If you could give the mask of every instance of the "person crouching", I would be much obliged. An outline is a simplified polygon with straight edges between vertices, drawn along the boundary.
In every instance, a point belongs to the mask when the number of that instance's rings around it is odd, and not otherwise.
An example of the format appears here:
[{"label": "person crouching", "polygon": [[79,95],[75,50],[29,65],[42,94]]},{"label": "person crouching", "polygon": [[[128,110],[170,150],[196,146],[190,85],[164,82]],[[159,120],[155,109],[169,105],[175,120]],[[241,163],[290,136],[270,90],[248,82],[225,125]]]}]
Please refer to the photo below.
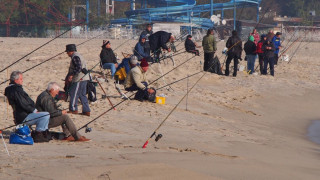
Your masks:
[{"label": "person crouching", "polygon": [[141,60],[140,66],[136,66],[133,68],[131,70],[125,80],[124,85],[126,91],[138,91],[135,96],[135,99],[141,101],[142,101],[147,98],[147,94],[154,94],[155,92],[156,91],[152,88],[148,88],[148,84],[146,76],[146,73],[148,69],[148,62],[144,59]]}]

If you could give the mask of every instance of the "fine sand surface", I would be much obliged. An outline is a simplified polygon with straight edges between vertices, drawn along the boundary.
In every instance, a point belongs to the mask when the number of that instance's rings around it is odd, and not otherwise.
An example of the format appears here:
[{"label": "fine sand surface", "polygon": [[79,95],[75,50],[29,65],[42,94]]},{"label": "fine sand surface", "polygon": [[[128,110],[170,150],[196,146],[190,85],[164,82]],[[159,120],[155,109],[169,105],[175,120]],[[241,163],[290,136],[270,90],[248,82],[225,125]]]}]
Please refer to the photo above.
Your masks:
[{"label": "fine sand surface", "polygon": [[[184,179],[304,179],[320,179],[320,146],[308,140],[307,133],[308,127],[313,120],[320,120],[320,60],[319,43],[311,43],[303,42],[290,63],[280,61],[275,70],[275,76],[248,75],[239,71],[237,78],[207,74],[189,94],[187,110],[185,99],[175,110],[158,132],[164,135],[158,142],[151,140],[145,150],[141,148],[146,140],[185,94],[187,90],[187,80],[171,85],[174,90],[160,89],[157,94],[166,94],[166,104],[162,105],[146,102],[126,101],[91,124],[92,132],[85,134],[83,128],[80,133],[93,141],[81,143],[57,141],[29,146],[8,144],[8,138],[5,139],[11,156],[8,157],[1,141],[0,148],[0,179],[110,179],[114,180],[133,179],[137,180],[146,179]],[[48,82],[55,81],[62,86],[71,59],[64,54],[47,62],[24,74],[24,88],[34,101],[45,88]],[[1,70],[49,40],[50,39],[1,38],[0,47],[0,63]],[[29,56],[0,74],[0,79],[2,83],[13,70],[23,71],[65,50],[65,45],[71,43],[79,44],[86,39],[57,39]],[[203,64],[203,56],[194,57],[190,54],[184,53],[174,57],[177,66],[190,58],[191,60],[152,85],[157,88],[169,83],[200,71],[200,60]],[[109,109],[110,105],[106,99],[101,99],[103,91],[97,86],[97,95],[99,99],[96,104],[91,104],[92,116],[70,115],[76,125],[80,127]],[[102,43],[102,39],[95,39],[77,48],[87,61],[88,67],[92,67],[98,63]],[[0,86],[0,117],[0,129],[13,124],[12,107],[7,108],[3,96],[6,83]],[[122,52],[131,53],[136,40],[111,40],[113,49],[122,44],[115,52],[122,58]],[[160,67],[165,73],[173,68],[171,64],[153,64],[148,73],[150,81],[159,77]],[[118,96],[113,83],[102,82],[108,95]],[[220,54],[226,42],[218,42],[217,54],[222,64],[225,58]],[[189,78],[189,88],[194,84],[201,74]],[[293,54],[299,44],[297,43],[288,52],[289,56]],[[110,98],[114,105],[120,102],[121,98]],[[63,108],[67,108],[69,103],[61,102]],[[183,49],[183,42],[176,49]],[[13,129],[4,132],[5,136]],[[98,65],[94,70],[100,72]],[[61,131],[59,126],[55,131]],[[241,61],[242,66],[247,62]]]}]

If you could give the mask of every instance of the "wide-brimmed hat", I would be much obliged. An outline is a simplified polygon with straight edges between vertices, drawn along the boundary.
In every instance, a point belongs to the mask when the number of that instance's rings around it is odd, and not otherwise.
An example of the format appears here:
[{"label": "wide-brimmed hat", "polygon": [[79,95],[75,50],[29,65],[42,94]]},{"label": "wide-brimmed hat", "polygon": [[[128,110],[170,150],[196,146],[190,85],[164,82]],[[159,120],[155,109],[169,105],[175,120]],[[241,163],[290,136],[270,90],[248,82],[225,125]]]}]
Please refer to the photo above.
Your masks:
[{"label": "wide-brimmed hat", "polygon": [[71,52],[78,51],[76,49],[76,45],[74,44],[69,44],[65,46],[67,47],[66,48],[65,52]]},{"label": "wide-brimmed hat", "polygon": [[111,42],[107,40],[103,40],[103,44],[102,47],[103,47]]}]

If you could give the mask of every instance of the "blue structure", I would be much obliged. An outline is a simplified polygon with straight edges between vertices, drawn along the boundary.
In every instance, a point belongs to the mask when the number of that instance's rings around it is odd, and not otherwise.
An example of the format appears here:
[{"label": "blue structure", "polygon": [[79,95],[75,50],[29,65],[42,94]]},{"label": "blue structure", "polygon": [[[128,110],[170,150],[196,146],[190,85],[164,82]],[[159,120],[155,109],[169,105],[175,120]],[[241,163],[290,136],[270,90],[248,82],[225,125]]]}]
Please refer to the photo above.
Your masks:
[{"label": "blue structure", "polygon": [[[209,12],[212,16],[214,11],[218,10],[222,12],[221,17],[223,20],[224,10],[234,10],[234,30],[236,25],[236,9],[239,8],[253,7],[257,7],[257,22],[259,19],[259,6],[262,0],[231,0],[230,2],[222,3],[215,3],[211,0],[210,4],[196,5],[196,0],[131,0],[116,0],[114,1],[130,2],[131,6],[131,10],[125,12],[127,18],[117,19],[110,22],[113,24],[139,24],[147,22],[171,22],[192,23],[196,24],[205,29],[212,28],[214,24],[207,18],[201,18],[200,15],[204,12]],[[140,1],[142,9],[135,9],[135,3],[139,3]],[[156,8],[147,8],[148,4],[149,5]]]}]

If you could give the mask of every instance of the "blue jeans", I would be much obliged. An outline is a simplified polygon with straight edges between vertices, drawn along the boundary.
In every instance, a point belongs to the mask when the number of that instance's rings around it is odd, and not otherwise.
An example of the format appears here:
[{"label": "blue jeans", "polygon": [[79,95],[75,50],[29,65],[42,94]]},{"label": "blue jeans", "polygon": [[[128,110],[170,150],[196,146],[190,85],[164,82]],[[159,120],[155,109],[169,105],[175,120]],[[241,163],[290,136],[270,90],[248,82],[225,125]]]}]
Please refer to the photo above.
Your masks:
[{"label": "blue jeans", "polygon": [[256,55],[246,55],[247,59],[247,71],[251,73],[248,74],[252,74],[254,72],[255,64]]},{"label": "blue jeans", "polygon": [[[36,113],[31,113],[22,121],[27,123],[23,123],[29,126],[32,125],[36,125],[36,131],[41,132],[46,131],[48,129],[48,125],[50,117],[50,114],[47,112],[40,112]],[[29,121],[27,122],[25,121]]]},{"label": "blue jeans", "polygon": [[115,64],[113,63],[104,63],[103,65],[103,69],[111,69],[111,75],[113,78],[116,71]]},{"label": "blue jeans", "polygon": [[72,111],[78,111],[78,99],[80,99],[82,106],[82,112],[90,112],[90,110],[88,100],[86,95],[87,87],[87,81],[79,81],[81,82],[76,82],[71,84],[69,93],[70,97],[69,110]]}]

